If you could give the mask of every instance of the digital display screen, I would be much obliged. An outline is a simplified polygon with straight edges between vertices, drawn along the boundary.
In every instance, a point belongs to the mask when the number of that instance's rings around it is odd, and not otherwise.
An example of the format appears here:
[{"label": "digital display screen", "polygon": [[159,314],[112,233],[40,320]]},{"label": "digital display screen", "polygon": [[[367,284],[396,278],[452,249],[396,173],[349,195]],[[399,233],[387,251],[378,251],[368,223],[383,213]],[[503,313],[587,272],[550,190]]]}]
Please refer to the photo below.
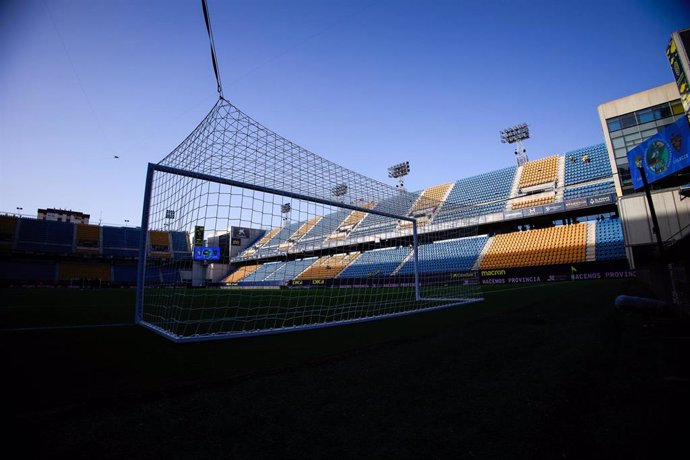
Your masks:
[{"label": "digital display screen", "polygon": [[220,260],[220,253],[221,255],[220,247],[210,247],[198,246],[194,248],[194,252],[193,259],[199,261],[207,261]]},{"label": "digital display screen", "polygon": [[195,226],[194,237],[194,245],[197,246],[203,246],[204,242],[204,226]]}]

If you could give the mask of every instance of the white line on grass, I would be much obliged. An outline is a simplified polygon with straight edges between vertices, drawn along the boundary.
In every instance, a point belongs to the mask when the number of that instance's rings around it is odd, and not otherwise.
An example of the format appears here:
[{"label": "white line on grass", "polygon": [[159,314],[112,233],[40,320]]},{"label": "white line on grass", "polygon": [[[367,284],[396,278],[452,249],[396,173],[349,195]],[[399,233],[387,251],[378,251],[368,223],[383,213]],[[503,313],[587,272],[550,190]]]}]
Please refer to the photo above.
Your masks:
[{"label": "white line on grass", "polygon": [[8,328],[0,329],[0,332],[10,332],[33,331],[58,330],[65,329],[78,329],[93,328],[112,327],[135,326],[135,323],[113,323],[109,324],[101,324],[79,325],[56,326],[36,327],[12,328]]}]

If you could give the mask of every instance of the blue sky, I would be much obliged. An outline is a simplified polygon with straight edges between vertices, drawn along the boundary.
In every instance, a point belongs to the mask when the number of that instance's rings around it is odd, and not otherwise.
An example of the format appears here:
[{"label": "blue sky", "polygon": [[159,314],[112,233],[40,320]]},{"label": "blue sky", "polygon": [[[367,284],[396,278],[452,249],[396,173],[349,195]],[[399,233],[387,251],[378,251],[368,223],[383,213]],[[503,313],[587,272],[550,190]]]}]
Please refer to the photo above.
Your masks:
[{"label": "blue sky", "polygon": [[[663,51],[673,31],[690,27],[690,8],[681,0],[576,1],[518,1],[208,0],[225,96],[238,107],[273,130],[320,155],[388,183],[386,167],[400,161],[409,160],[413,170],[405,185],[414,190],[514,164],[513,148],[499,142],[498,130],[522,122],[529,123],[533,138],[526,143],[531,160],[604,141],[596,110],[597,104],[672,81],[672,75]],[[0,0],[0,211],[34,213],[38,207],[57,207],[91,213],[92,221],[115,224],[139,223],[146,163],[159,161],[187,136],[217,100],[200,1]]]}]

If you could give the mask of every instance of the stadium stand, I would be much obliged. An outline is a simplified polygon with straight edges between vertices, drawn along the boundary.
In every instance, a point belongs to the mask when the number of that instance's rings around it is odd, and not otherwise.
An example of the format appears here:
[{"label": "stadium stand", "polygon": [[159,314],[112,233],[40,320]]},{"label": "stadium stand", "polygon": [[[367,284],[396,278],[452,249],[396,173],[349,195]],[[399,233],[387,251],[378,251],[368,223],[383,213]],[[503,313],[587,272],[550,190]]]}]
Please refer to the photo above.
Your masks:
[{"label": "stadium stand", "polygon": [[88,254],[100,254],[100,231],[101,227],[99,226],[87,224],[76,224],[76,252]]},{"label": "stadium stand", "polygon": [[[363,211],[352,211],[334,232],[327,236],[326,240],[338,240],[346,238],[351,231],[364,219],[369,215]],[[367,202],[362,207],[369,209],[375,208],[375,202]]]},{"label": "stadium stand", "polygon": [[282,227],[276,227],[269,231],[262,237],[252,246],[248,248],[243,252],[242,257],[250,257],[256,254],[259,248],[263,247],[265,245],[277,234],[281,231]]},{"label": "stadium stand", "polygon": [[189,236],[186,232],[171,231],[170,235],[172,243],[173,255],[174,259],[191,259],[191,254]]},{"label": "stadium stand", "polygon": [[509,198],[517,167],[510,167],[464,179],[458,180],[455,184],[433,220],[434,224],[448,222],[462,218],[470,217],[502,211],[505,206],[505,201]]},{"label": "stadium stand", "polygon": [[53,284],[56,280],[56,262],[52,260],[31,260],[14,259],[10,260],[0,260],[0,280],[7,282],[31,282]]},{"label": "stadium stand", "polygon": [[257,266],[257,268],[247,275],[239,282],[240,284],[247,283],[252,283],[265,281],[266,278],[280,268],[285,262],[270,262]]},{"label": "stadium stand", "polygon": [[546,265],[552,265],[582,262],[586,262],[587,226],[586,222],[579,224],[567,225],[517,232],[496,235],[490,245],[480,264],[481,270],[499,268]]},{"label": "stadium stand", "polygon": [[536,206],[553,203],[555,199],[554,194],[549,196],[542,196],[534,198],[530,198],[513,201],[512,205],[512,209],[519,209],[523,208]]},{"label": "stadium stand", "polygon": [[565,174],[564,185],[566,186],[612,176],[612,172],[606,147],[604,143],[571,151],[565,154]]},{"label": "stadium stand", "polygon": [[415,202],[412,208],[408,214],[411,216],[420,216],[424,215],[428,216],[433,214],[448,194],[454,183],[447,183],[430,187],[424,190],[424,191]]},{"label": "stadium stand", "polygon": [[161,231],[149,230],[149,238],[150,256],[154,258],[167,258],[171,257],[170,246],[170,233],[166,231]]},{"label": "stadium stand", "polygon": [[295,278],[298,280],[329,279],[334,278],[355,259],[360,255],[359,251],[347,254],[337,254],[329,256],[324,256],[320,258],[299,275]]},{"label": "stadium stand", "polygon": [[[514,166],[448,183],[431,186],[420,192],[402,194],[377,203],[360,201],[359,206],[387,213],[413,216],[421,226],[430,219],[433,224],[472,225],[474,221],[454,222],[460,219],[559,202],[615,193],[608,153],[604,143],[529,162],[519,169]],[[276,285],[290,279],[364,278],[374,274],[382,276],[409,275],[412,271],[409,247],[392,247],[356,253],[329,255],[318,258],[298,259],[315,254],[329,254],[339,246],[351,251],[360,250],[376,236],[386,244],[407,244],[400,241],[385,242],[386,238],[398,238],[407,221],[332,206],[324,215],[257,233],[259,240],[241,253],[237,259],[281,258],[280,261],[242,267],[224,277],[223,282],[243,284],[260,283]],[[0,252],[5,259],[0,265],[0,280],[56,283],[83,278],[133,285],[136,281],[136,264],[142,233],[140,229],[68,223],[0,215]],[[589,241],[579,224],[504,234],[507,226],[501,227],[502,214],[478,222],[482,232],[499,232],[486,248],[487,236],[475,237],[424,244],[419,247],[420,274],[469,270],[476,264],[482,269],[563,264],[590,261],[626,260],[621,221],[614,218],[590,223]],[[151,258],[157,259],[147,276],[162,283],[182,282],[181,270],[191,270],[191,240],[186,232],[150,231],[149,238]],[[449,238],[446,226],[430,225],[421,232],[435,238]],[[521,193],[542,192],[510,199],[512,192],[526,188]],[[538,185],[551,183],[556,186],[554,192]],[[558,178],[559,162],[564,184]],[[537,225],[544,225],[545,214]],[[563,217],[553,213],[555,221]],[[614,211],[609,206],[604,213]]]},{"label": "stadium stand", "polygon": [[303,224],[290,238],[292,241],[297,241],[309,232],[310,230],[316,226],[319,221],[324,218],[321,216],[316,216]]},{"label": "stadium stand", "polygon": [[566,188],[564,192],[564,199],[566,200],[582,198],[610,193],[615,193],[615,187],[612,181],[607,181],[605,182],[600,182],[593,184],[569,188]]},{"label": "stadium stand", "polygon": [[18,236],[16,244],[17,249],[22,251],[39,253],[68,254],[73,253],[74,229],[74,224],[61,222],[31,219],[20,219],[18,223]]},{"label": "stadium stand", "polygon": [[119,283],[132,284],[136,282],[137,272],[138,267],[133,264],[121,264],[115,263],[112,270],[113,276],[113,281]]},{"label": "stadium stand", "polygon": [[[417,219],[417,224],[422,226],[427,224],[438,209],[452,187],[454,183],[448,183],[430,187],[424,190],[424,191],[415,202],[408,215]],[[401,221],[399,224],[400,228],[412,227],[411,221]]]},{"label": "stadium stand", "polygon": [[248,266],[243,266],[238,269],[227,276],[222,280],[225,283],[236,283],[240,281],[250,274],[254,272],[260,265],[246,265]]},{"label": "stadium stand", "polygon": [[0,252],[7,252],[11,250],[15,243],[16,231],[18,218],[14,216],[4,215],[0,215]]},{"label": "stadium stand", "polygon": [[[435,242],[430,244],[419,245],[418,251],[419,273],[424,274],[450,272],[467,271],[471,270],[488,239],[487,235]],[[412,259],[408,259],[397,274],[402,275],[410,275],[414,273],[414,263]]]},{"label": "stadium stand", "polygon": [[310,258],[308,259],[304,259],[289,261],[284,263],[276,270],[265,278],[266,281],[287,281],[295,278],[318,259],[314,258]]},{"label": "stadium stand", "polygon": [[260,247],[259,247],[255,256],[258,257],[268,257],[280,254],[289,247],[290,239],[291,235],[295,233],[303,224],[303,222],[296,222],[280,228],[269,241]]},{"label": "stadium stand", "polygon": [[299,247],[304,248],[310,245],[318,245],[325,239],[324,235],[329,235],[341,226],[342,222],[347,218],[351,211],[347,210],[340,210],[329,214],[328,214],[322,218],[302,237],[295,243]]},{"label": "stadium stand", "polygon": [[136,229],[124,227],[114,227],[104,226],[102,229],[103,246],[102,251],[103,256],[118,257],[137,257],[142,233],[140,229]]},{"label": "stadium stand", "polygon": [[172,284],[177,283],[181,281],[180,270],[174,267],[160,267],[160,275],[163,282],[164,283]]},{"label": "stadium stand", "polygon": [[337,278],[362,278],[372,276],[389,276],[402,263],[404,259],[410,255],[411,251],[411,247],[399,247],[395,248],[378,249],[365,252],[341,272]]},{"label": "stadium stand", "polygon": [[[372,213],[366,215],[361,223],[352,232],[350,236],[353,238],[358,237],[363,237],[393,231],[398,224],[397,220],[387,217]],[[407,214],[419,196],[419,192],[403,194],[399,196],[384,200],[376,204],[372,209],[380,212]]]},{"label": "stadium stand", "polygon": [[85,280],[111,281],[112,277],[110,265],[106,263],[69,262],[62,262],[58,264],[58,281]]},{"label": "stadium stand", "polygon": [[536,160],[530,161],[524,164],[517,188],[521,189],[547,183],[551,183],[556,182],[558,170],[558,155],[552,155],[552,156]]},{"label": "stadium stand", "polygon": [[596,226],[596,260],[602,261],[605,260],[618,260],[625,259],[625,247],[622,226],[619,218],[597,221]]},{"label": "stadium stand", "polygon": [[[7,259],[0,267],[0,281],[9,283],[18,282],[25,284],[34,281],[43,284],[71,284],[75,281],[98,281],[98,285],[114,283],[129,285],[136,283],[137,265],[132,261],[138,257],[141,230],[136,228],[102,226],[51,221],[2,215],[0,219],[0,250]],[[191,253],[185,232],[153,232],[152,245],[159,244],[151,249],[167,249],[168,252],[152,252],[153,258],[171,257],[171,241],[176,260],[191,260]],[[179,264],[176,268],[152,268],[150,277],[164,282],[181,280],[180,269],[189,268]]]}]

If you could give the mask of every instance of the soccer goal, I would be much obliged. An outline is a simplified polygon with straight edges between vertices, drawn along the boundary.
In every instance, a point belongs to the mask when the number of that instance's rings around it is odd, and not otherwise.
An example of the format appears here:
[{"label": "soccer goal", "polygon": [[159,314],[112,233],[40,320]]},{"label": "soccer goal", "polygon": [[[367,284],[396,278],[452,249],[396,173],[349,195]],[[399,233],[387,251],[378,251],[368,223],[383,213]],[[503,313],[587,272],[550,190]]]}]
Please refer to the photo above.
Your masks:
[{"label": "soccer goal", "polygon": [[190,136],[162,161],[148,166],[143,208],[136,311],[137,322],[175,341],[199,341],[297,330],[372,320],[447,307],[481,300],[478,282],[470,262],[463,265],[462,252],[473,247],[477,226],[434,225],[433,216],[443,204],[420,193],[411,193],[382,183],[342,167],[301,148],[257,123],[222,98]]}]

